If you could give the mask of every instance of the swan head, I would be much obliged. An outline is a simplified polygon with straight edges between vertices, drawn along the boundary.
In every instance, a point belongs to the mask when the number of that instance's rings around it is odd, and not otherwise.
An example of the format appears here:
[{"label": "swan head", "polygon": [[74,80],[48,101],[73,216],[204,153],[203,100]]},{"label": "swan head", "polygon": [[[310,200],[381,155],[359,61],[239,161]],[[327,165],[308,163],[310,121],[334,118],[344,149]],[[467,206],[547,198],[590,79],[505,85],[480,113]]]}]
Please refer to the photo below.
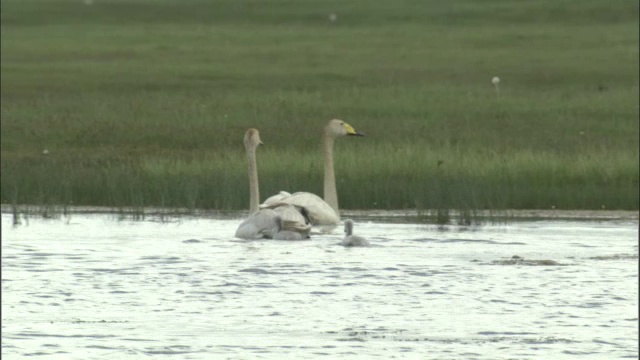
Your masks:
[{"label": "swan head", "polygon": [[357,131],[349,124],[342,120],[334,119],[329,121],[329,122],[325,129],[326,134],[331,137],[334,138],[345,136],[364,136],[364,134]]},{"label": "swan head", "polygon": [[349,219],[346,219],[344,222],[344,231],[346,235],[347,236],[351,236],[353,233],[353,228],[354,224],[353,220]]},{"label": "swan head", "polygon": [[262,145],[263,144],[261,140],[260,139],[259,132],[256,128],[251,128],[247,130],[245,134],[244,141],[245,148],[250,149],[255,149],[258,145]]}]

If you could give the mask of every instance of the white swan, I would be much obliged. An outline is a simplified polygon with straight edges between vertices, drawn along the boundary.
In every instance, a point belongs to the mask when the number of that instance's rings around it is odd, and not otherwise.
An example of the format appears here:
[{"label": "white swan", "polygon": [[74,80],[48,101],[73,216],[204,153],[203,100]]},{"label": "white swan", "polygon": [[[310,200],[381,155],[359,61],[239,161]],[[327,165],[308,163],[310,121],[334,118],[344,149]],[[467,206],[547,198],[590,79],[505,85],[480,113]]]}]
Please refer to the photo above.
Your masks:
[{"label": "white swan", "polygon": [[364,134],[357,132],[350,124],[338,119],[330,120],[324,131],[324,200],[315,194],[307,192],[298,192],[291,194],[284,191],[267,199],[264,203],[259,206],[262,208],[274,208],[282,204],[290,204],[307,210],[308,214],[308,218],[312,225],[334,225],[340,222],[340,218],[333,161],[333,149],[335,140],[340,137],[347,136],[364,136]]},{"label": "white swan", "polygon": [[303,209],[298,209],[292,205],[284,204],[274,209],[259,209],[259,190],[256,157],[256,148],[262,143],[260,139],[258,130],[252,128],[247,130],[244,137],[244,143],[247,153],[250,190],[250,216],[241,223],[236,231],[235,236],[239,238],[246,239],[276,238],[280,231],[294,232],[299,233],[301,238],[308,238],[311,226],[307,224],[304,214],[307,211]]},{"label": "white swan", "polygon": [[355,246],[369,246],[370,244],[368,240],[360,236],[353,235],[353,230],[354,222],[348,218],[344,223],[345,238],[342,240],[341,244],[348,247]]}]

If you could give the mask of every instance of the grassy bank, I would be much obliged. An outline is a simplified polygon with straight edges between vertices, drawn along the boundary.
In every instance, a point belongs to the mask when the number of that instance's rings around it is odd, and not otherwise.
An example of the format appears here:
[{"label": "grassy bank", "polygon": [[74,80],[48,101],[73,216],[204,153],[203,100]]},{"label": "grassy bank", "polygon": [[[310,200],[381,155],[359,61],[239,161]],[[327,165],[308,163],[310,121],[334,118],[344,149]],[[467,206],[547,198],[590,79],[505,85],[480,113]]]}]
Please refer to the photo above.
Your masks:
[{"label": "grassy bank", "polygon": [[[353,209],[442,208],[471,209],[638,209],[638,2],[587,1],[483,2],[402,1],[398,2],[341,1],[105,1],[4,0],[1,13],[2,203],[98,205],[119,207],[160,206],[211,209],[245,209],[249,203],[242,137],[247,127],[258,127],[265,145],[258,155],[263,198],[280,190],[322,192],[321,129],[329,118],[344,118],[368,137],[340,140],[335,153],[341,207]],[[499,97],[491,83],[493,75],[501,78]]]}]

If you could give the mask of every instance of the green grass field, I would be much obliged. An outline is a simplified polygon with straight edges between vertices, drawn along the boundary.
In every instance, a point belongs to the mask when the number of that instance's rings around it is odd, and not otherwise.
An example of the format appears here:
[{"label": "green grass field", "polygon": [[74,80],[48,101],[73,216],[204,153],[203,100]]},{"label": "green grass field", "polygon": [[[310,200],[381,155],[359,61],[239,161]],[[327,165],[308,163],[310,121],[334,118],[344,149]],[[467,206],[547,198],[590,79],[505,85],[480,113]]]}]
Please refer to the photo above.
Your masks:
[{"label": "green grass field", "polygon": [[[335,152],[340,206],[346,209],[639,209],[639,139],[638,2],[597,0],[378,1],[296,0],[118,0],[3,0],[1,6],[1,200],[3,204],[68,205],[99,205],[123,208],[152,206],[231,210],[248,208],[248,184],[242,137],[248,127],[257,127],[266,146],[258,150],[262,199],[281,190],[322,192],[321,130],[330,118],[342,118],[368,136],[338,140]],[[501,77],[498,97],[490,79],[495,76]]]}]

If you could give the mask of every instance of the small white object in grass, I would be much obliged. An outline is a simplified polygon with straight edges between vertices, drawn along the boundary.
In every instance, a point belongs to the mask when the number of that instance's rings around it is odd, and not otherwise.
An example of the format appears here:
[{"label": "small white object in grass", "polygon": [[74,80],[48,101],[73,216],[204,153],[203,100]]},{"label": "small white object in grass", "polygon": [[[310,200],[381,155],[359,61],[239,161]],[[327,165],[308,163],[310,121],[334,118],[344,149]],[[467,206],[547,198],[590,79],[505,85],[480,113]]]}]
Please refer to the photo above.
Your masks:
[{"label": "small white object in grass", "polygon": [[85,5],[91,5],[93,4],[93,0],[84,0]]},{"label": "small white object in grass", "polygon": [[49,154],[49,150],[48,149],[44,149],[42,152],[43,155],[48,155]]},{"label": "small white object in grass", "polygon": [[494,76],[491,81],[495,89],[497,99],[498,98],[500,97],[499,88],[499,84],[500,80],[499,77],[495,76]]},{"label": "small white object in grass", "polygon": [[337,14],[333,13],[332,12],[329,16],[329,21],[333,22],[337,21]]}]

